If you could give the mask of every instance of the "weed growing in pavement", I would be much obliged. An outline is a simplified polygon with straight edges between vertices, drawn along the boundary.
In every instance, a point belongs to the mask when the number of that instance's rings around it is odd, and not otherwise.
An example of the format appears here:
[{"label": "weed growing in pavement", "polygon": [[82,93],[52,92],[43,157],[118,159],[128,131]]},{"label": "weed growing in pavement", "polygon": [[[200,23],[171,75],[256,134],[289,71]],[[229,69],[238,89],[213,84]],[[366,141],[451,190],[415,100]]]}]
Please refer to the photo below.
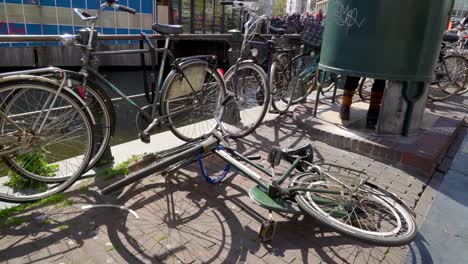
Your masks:
[{"label": "weed growing in pavement", "polygon": [[27,222],[28,219],[25,217],[11,217],[0,223],[0,228],[8,227],[13,226],[18,226],[26,222]]},{"label": "weed growing in pavement", "polygon": [[65,199],[64,201],[56,205],[55,206],[56,209],[64,208],[69,206],[73,205],[73,201],[69,200],[70,199]]},{"label": "weed growing in pavement", "polygon": [[118,164],[112,168],[106,169],[99,173],[99,176],[105,176],[105,180],[109,180],[118,175],[124,175],[129,173],[129,165],[134,162],[140,159],[143,155],[132,155],[129,159],[123,162]]},{"label": "weed growing in pavement", "polygon": [[0,210],[0,219],[9,217],[11,215],[15,213],[20,212],[27,209],[39,206],[47,205],[57,203],[63,201],[65,198],[65,194],[61,193],[60,194],[56,194],[33,203],[29,204],[25,204]]},{"label": "weed growing in pavement", "polygon": [[60,231],[62,231],[67,229],[70,227],[67,225],[61,225],[57,227]]},{"label": "weed growing in pavement", "polygon": [[[37,151],[39,152],[29,153],[19,155],[15,158],[15,162],[19,164],[23,168],[27,171],[34,174],[49,177],[55,176],[56,172],[58,171],[59,165],[55,164],[49,164],[46,160],[45,155],[45,151]],[[15,190],[35,189],[39,191],[43,191],[47,190],[47,185],[43,182],[29,178],[21,176],[17,172],[13,170],[9,170],[8,175],[9,173],[10,177],[8,181],[3,184]]]},{"label": "weed growing in pavement", "polygon": [[157,238],[156,242],[159,243],[169,238],[168,235],[165,235],[161,236],[158,240]]}]

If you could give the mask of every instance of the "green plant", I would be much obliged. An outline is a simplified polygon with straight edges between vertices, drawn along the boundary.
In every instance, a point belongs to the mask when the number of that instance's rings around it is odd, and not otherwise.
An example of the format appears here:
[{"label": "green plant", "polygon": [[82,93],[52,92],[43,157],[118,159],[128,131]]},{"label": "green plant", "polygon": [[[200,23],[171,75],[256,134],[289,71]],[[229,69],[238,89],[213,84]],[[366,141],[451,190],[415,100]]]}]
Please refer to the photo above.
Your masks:
[{"label": "green plant", "polygon": [[134,162],[138,160],[143,156],[141,155],[132,155],[129,159],[123,162],[118,164],[112,168],[107,169],[103,171],[99,174],[105,176],[105,180],[109,180],[118,175],[124,175],[129,173],[129,165]]},{"label": "green plant", "polygon": [[158,240],[157,238],[156,242],[159,243],[163,241],[168,239],[169,238],[168,235],[165,235],[161,236]]},{"label": "green plant", "polygon": [[116,247],[112,246],[108,248],[107,247],[106,252],[110,252],[116,249],[114,248]]},{"label": "green plant", "polygon": [[67,229],[70,227],[67,225],[61,225],[57,227],[58,229],[62,231]]},{"label": "green plant", "polygon": [[62,208],[67,207],[73,205],[73,201],[69,200],[70,199],[65,199],[63,202],[56,205],[55,204],[55,208],[59,209]]},{"label": "green plant", "polygon": [[[50,164],[46,161],[45,156],[45,151],[37,151],[37,152],[18,155],[16,158],[16,162],[27,171],[31,173],[43,176],[54,176],[58,170],[58,164]],[[16,190],[23,190],[28,188],[34,189],[39,191],[43,191],[47,189],[47,185],[43,182],[28,178],[20,175],[15,171],[9,170],[10,179],[3,184]]]},{"label": "green plant", "polygon": [[32,208],[60,202],[64,200],[66,196],[62,193],[60,194],[56,194],[46,198],[40,200],[34,203],[29,204],[25,204],[0,210],[0,220],[6,219],[7,218],[16,213]]},{"label": "green plant", "polygon": [[26,222],[27,221],[26,217],[11,217],[13,218],[9,218],[4,221],[3,220],[0,224],[0,228],[2,228],[10,226],[18,226]]},{"label": "green plant", "polygon": [[278,16],[284,16],[286,13],[286,4],[287,6],[286,0],[276,0],[274,5],[273,8],[273,15]]}]

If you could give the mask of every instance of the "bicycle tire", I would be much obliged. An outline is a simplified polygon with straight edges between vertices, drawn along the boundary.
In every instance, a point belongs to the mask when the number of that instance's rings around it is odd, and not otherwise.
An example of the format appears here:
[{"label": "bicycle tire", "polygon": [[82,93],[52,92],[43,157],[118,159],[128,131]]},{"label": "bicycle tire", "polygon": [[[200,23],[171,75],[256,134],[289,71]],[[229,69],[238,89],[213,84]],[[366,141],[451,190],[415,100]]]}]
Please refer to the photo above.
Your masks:
[{"label": "bicycle tire", "polygon": [[294,77],[291,71],[291,66],[289,62],[289,55],[285,53],[277,56],[277,59],[275,59],[271,66],[269,79],[270,83],[269,85],[270,89],[271,99],[273,109],[277,111],[280,114],[286,113],[291,105],[293,86],[292,87]]},{"label": "bicycle tire", "polygon": [[[194,141],[204,137],[212,133],[218,126],[218,121],[222,115],[223,111],[223,107],[221,107],[221,103],[225,96],[225,87],[222,78],[214,67],[210,65],[205,61],[190,61],[180,67],[180,71],[182,71],[193,80],[195,80],[194,76],[201,74],[202,69],[205,75],[203,81],[199,80],[201,87],[201,93],[197,93],[200,97],[195,99],[191,90],[187,90],[187,84],[185,87],[183,82],[188,83],[184,78],[180,78],[179,72],[174,70],[169,74],[163,86],[161,101],[161,114],[168,117],[169,126],[173,134],[182,140],[188,142]],[[180,114],[173,114],[179,108],[187,109]],[[190,95],[187,99],[183,98],[184,94],[180,95],[181,91],[186,92]],[[181,106],[179,104],[185,100],[189,102]],[[198,103],[196,99],[200,99],[204,102]],[[195,104],[195,110],[189,107]],[[189,132],[195,132],[189,136]],[[174,98],[171,97],[178,96]]]},{"label": "bicycle tire", "polygon": [[[264,70],[258,65],[249,61],[244,61],[239,63],[238,67],[237,78],[242,77],[243,82],[247,79],[244,74],[239,75],[239,72],[245,72],[256,75],[249,75],[249,80],[253,80],[257,82],[258,87],[253,87],[252,91],[247,91],[248,88],[252,88],[248,83],[236,84],[242,89],[238,92],[240,95],[227,102],[222,119],[222,127],[227,136],[233,138],[242,138],[252,133],[262,122],[269,108],[270,100],[270,90],[268,86],[267,76]],[[224,77],[227,93],[234,94],[234,85],[236,81],[233,80],[236,69],[236,65],[233,65],[226,73]]]},{"label": "bicycle tire", "polygon": [[[317,73],[317,69],[318,65],[312,69],[302,67],[305,65],[310,65],[313,63],[311,55],[306,54],[302,54],[302,55],[293,59],[292,64],[292,70],[296,72],[296,76],[302,76],[301,81],[306,89],[305,91],[300,91],[296,93],[303,93],[297,97],[298,94],[294,94],[296,92],[293,92],[293,97],[291,104],[296,104],[303,103],[312,92],[318,88],[318,81],[316,77]],[[299,82],[296,77],[294,86],[294,90],[296,90]]]},{"label": "bicycle tire", "polygon": [[[6,170],[1,172],[0,201],[19,203],[23,203],[35,201],[63,191],[70,187],[84,172],[92,156],[93,150],[93,129],[89,114],[83,110],[83,106],[72,93],[64,90],[57,95],[57,100],[52,102],[58,106],[54,111],[67,110],[67,114],[59,118],[49,114],[48,119],[54,121],[48,126],[44,126],[43,134],[36,140],[42,140],[39,145],[24,151],[2,157],[6,164],[1,168]],[[35,101],[40,109],[46,104],[42,103],[43,95],[39,96],[38,92],[49,93],[46,97],[50,98],[55,97],[57,90],[52,84],[43,82],[23,80],[0,85],[0,92],[10,92],[9,96],[16,96],[13,100],[18,100],[22,96],[29,102]],[[73,150],[79,147],[77,143],[69,144],[66,151],[73,151],[64,153],[68,156],[60,155],[52,150],[62,143],[63,136],[58,138],[55,133],[49,135],[48,132],[58,130],[71,136],[77,131],[82,130],[73,123],[77,117],[83,125],[84,136],[79,136],[75,141],[80,143],[84,142],[80,156],[74,156],[77,154]],[[28,117],[38,112],[31,105],[21,104],[21,107],[13,108],[12,101],[10,101],[0,109],[7,115],[14,109],[20,109],[23,113],[12,112],[10,118],[19,124],[28,124]],[[26,185],[20,190],[15,186],[8,185],[14,177],[18,181],[27,180],[25,185],[29,184],[29,190]],[[1,118],[1,134],[7,133],[8,129],[5,122]],[[74,161],[80,161],[73,172],[68,172],[69,166]],[[33,126],[27,131],[37,132]],[[43,150],[45,146],[50,146],[50,150]],[[69,134],[70,125],[74,130]],[[60,106],[62,100],[67,105]],[[69,159],[70,163],[62,164]],[[38,173],[49,174],[45,175],[37,175]],[[66,122],[66,127],[60,127]],[[31,97],[26,98],[29,92]],[[57,176],[58,173],[66,176]],[[69,119],[70,114],[74,119]]]},{"label": "bicycle tire", "polygon": [[[393,247],[407,245],[415,239],[417,232],[417,228],[415,220],[410,210],[399,201],[399,199],[382,189],[374,185],[367,183],[356,186],[350,186],[358,188],[353,194],[346,194],[347,190],[341,185],[330,181],[328,185],[326,181],[315,173],[306,173],[294,177],[291,181],[292,186],[312,187],[318,191],[320,186],[326,186],[320,190],[329,191],[334,187],[339,188],[336,200],[324,193],[299,192],[295,194],[295,199],[299,206],[303,210],[323,225],[331,228],[335,231],[343,235],[359,241],[378,246],[388,246]],[[373,212],[380,210],[390,212],[395,219],[390,219],[388,215],[381,219],[396,221],[396,226],[393,230],[388,223],[375,223],[378,219]],[[385,232],[376,232],[371,230],[373,227],[379,231],[379,227]],[[362,196],[355,198],[352,197],[360,195],[362,191]],[[360,223],[358,214],[362,216]],[[344,224],[341,220],[346,217]],[[364,208],[366,203],[368,207]],[[371,229],[369,223],[372,223]],[[354,214],[356,216],[349,217]],[[364,221],[368,222],[368,226]],[[402,234],[399,230],[403,230]],[[385,228],[390,230],[383,230]]]},{"label": "bicycle tire", "polygon": [[370,92],[367,90],[368,86],[369,83],[372,88],[372,84],[370,84],[371,79],[363,77],[360,82],[359,87],[359,91],[358,89],[359,96],[363,102],[369,101],[371,96]]},{"label": "bicycle tire", "polygon": [[[89,79],[87,79],[88,84],[85,89],[87,93],[85,102],[93,115],[95,144],[93,156],[87,168],[84,173],[85,173],[94,167],[101,159],[104,153],[109,146],[110,141],[114,134],[116,122],[115,109],[111,99],[102,87]],[[82,85],[82,76],[73,72],[67,72],[67,75],[72,79],[73,89],[80,97],[83,90],[80,90],[78,85]]]},{"label": "bicycle tire", "polygon": [[[456,69],[455,75],[454,73],[452,78],[451,75],[451,69],[446,68],[443,73],[445,78],[448,78],[447,82],[437,82],[429,86],[429,98],[433,101],[440,101],[445,100],[453,96],[458,94],[463,88],[466,84],[464,74],[468,68],[468,59],[462,56],[458,55],[449,55],[444,57],[444,62],[447,62],[449,60],[455,60],[459,62],[453,62],[457,65],[463,65],[463,69]],[[443,64],[447,67],[447,63]],[[447,86],[451,86],[449,91],[449,87]],[[440,67],[439,65],[436,69]],[[437,63],[440,64],[440,62]]]},{"label": "bicycle tire", "polygon": [[[461,89],[457,90],[457,94],[455,95],[462,95],[468,92],[468,87],[467,82],[465,82],[466,75],[465,77],[464,75],[463,81],[457,81],[457,86],[461,86]],[[465,76],[466,74],[466,70],[468,70],[468,59],[466,60],[459,59],[462,61],[463,61],[465,72]],[[461,55],[457,55],[455,54],[451,56],[446,56],[445,60],[450,59],[449,57],[453,58],[454,57],[460,57],[460,56],[466,59],[466,57]],[[444,91],[445,92],[448,94],[453,94],[453,91],[450,90],[450,88],[445,88]]]},{"label": "bicycle tire", "polygon": [[[112,101],[102,87],[88,78],[87,82],[88,84],[85,90],[81,88],[82,80],[83,76],[75,72],[69,71],[65,71],[72,84],[71,87],[67,87],[70,92],[74,92],[78,98],[86,102],[86,112],[93,117],[94,135],[95,146],[93,149],[93,156],[87,168],[84,173],[93,168],[100,160],[107,148],[114,133],[116,120],[115,115],[115,110]],[[47,78],[56,82],[55,88],[58,89],[61,79],[55,74],[46,73],[46,74],[40,76]]]}]

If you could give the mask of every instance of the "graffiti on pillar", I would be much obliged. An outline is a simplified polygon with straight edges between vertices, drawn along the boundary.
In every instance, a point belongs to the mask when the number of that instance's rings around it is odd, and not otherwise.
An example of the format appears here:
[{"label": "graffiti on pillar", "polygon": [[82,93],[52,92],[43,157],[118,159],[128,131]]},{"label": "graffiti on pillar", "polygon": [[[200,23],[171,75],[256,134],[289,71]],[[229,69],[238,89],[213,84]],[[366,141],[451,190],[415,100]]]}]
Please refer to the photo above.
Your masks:
[{"label": "graffiti on pillar", "polygon": [[352,8],[348,5],[344,6],[346,5],[341,1],[339,0],[335,2],[336,6],[336,21],[339,26],[346,27],[347,31],[353,27],[360,28],[362,27],[366,20],[366,18],[360,17],[359,14],[359,10],[356,8]]}]

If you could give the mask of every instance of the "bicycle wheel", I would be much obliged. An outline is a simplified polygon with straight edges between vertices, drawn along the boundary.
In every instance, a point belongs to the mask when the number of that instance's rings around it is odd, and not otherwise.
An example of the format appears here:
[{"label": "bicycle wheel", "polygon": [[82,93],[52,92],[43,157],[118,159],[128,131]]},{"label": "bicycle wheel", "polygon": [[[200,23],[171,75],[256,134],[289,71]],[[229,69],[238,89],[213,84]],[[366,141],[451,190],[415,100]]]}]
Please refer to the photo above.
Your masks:
[{"label": "bicycle wheel", "polygon": [[[20,81],[0,86],[1,110],[9,119],[4,118],[0,119],[1,137],[12,135],[19,135],[20,149],[12,154],[3,155],[3,161],[0,167],[0,200],[10,202],[31,202],[60,192],[72,185],[75,180],[79,178],[86,168],[91,158],[93,149],[93,134],[90,118],[83,110],[84,106],[79,102],[74,95],[66,91],[57,94],[56,87],[47,83]],[[10,120],[27,132],[21,135],[16,127],[12,124]],[[0,148],[5,150],[5,145]]]},{"label": "bicycle wheel", "polygon": [[303,55],[295,58],[292,63],[292,69],[295,77],[292,84],[291,84],[294,88],[292,99],[292,104],[296,104],[304,102],[309,95],[318,87],[318,80],[316,83],[316,73],[318,65],[318,59],[309,55]]},{"label": "bicycle wheel", "polygon": [[359,95],[362,101],[365,102],[370,100],[371,95],[371,91],[374,79],[365,78],[361,78],[361,80],[359,86]]},{"label": "bicycle wheel", "polygon": [[251,62],[242,62],[238,65],[238,69],[236,73],[236,65],[232,66],[225,75],[226,89],[228,93],[233,95],[233,99],[226,103],[223,116],[221,120],[223,129],[226,134],[233,138],[241,138],[251,133],[260,125],[264,118],[269,107],[270,97],[270,90],[268,87],[267,76],[263,69],[259,66]]},{"label": "bicycle wheel", "polygon": [[458,55],[450,55],[445,58],[445,62],[447,66],[447,71],[452,73],[452,79],[455,83],[447,87],[443,90],[448,94],[453,94],[456,92],[457,95],[462,95],[468,91],[468,86],[465,80],[466,76],[466,72],[468,69],[468,60],[466,57]]},{"label": "bicycle wheel", "polygon": [[409,209],[402,205],[396,197],[377,187],[368,183],[363,179],[350,173],[349,175],[336,175],[330,176],[326,173],[307,173],[294,177],[291,181],[291,187],[311,188],[316,191],[301,191],[297,192],[295,199],[299,206],[322,224],[330,227],[340,234],[367,243],[380,246],[404,246],[414,240],[417,232],[416,222]]},{"label": "bicycle wheel", "polygon": [[108,147],[115,128],[115,113],[111,99],[102,88],[88,79],[88,84],[86,88],[82,87],[83,79],[82,81],[82,76],[72,72],[66,72],[72,81],[72,90],[83,99],[86,103],[87,112],[92,115],[94,123],[93,124],[94,144],[92,157],[85,172],[93,168],[101,159],[101,158]]},{"label": "bicycle wheel", "polygon": [[429,98],[434,101],[439,101],[447,99],[457,94],[462,90],[465,84],[466,71],[468,68],[468,60],[462,56],[456,55],[450,55],[445,57],[440,61],[438,62],[435,70],[436,80],[429,87]]},{"label": "bicycle wheel", "polygon": [[291,103],[291,95],[294,89],[295,77],[294,73],[291,70],[291,66],[289,56],[288,54],[280,54],[276,60],[272,63],[270,71],[270,84],[272,107],[281,114],[287,112]]},{"label": "bicycle wheel", "polygon": [[225,96],[225,89],[223,79],[214,68],[204,61],[194,61],[181,66],[181,70],[187,78],[175,71],[171,72],[164,84],[161,99],[161,112],[163,116],[167,116],[171,131],[179,138],[188,142],[196,140],[209,134],[219,126],[217,120],[221,117],[223,110],[221,103]]}]

